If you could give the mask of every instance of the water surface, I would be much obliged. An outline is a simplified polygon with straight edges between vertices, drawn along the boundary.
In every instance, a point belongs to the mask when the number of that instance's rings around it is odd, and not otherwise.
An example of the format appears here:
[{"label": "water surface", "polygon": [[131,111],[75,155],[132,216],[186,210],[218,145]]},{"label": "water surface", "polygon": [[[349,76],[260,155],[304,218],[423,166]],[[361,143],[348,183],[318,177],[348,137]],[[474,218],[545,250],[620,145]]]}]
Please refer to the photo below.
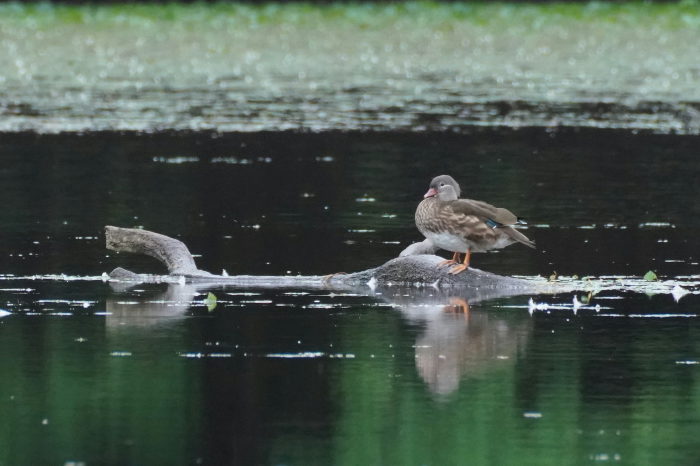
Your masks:
[{"label": "water surface", "polygon": [[336,4],[312,6],[302,4],[249,6],[237,4],[69,6],[0,5],[0,130],[49,133],[66,131],[123,130],[159,131],[168,129],[221,131],[346,130],[466,131],[475,126],[517,127],[581,127],[647,129],[662,133],[700,133],[700,69],[697,64],[700,5],[695,1],[657,5],[632,2],[621,5],[599,3],[526,5],[411,2],[403,4]]},{"label": "water surface", "polygon": [[[103,225],[140,226],[183,239],[197,255],[198,266],[218,273],[315,274],[358,270],[383,263],[419,237],[411,217],[431,177],[448,171],[460,181],[466,195],[506,206],[531,221],[526,233],[538,242],[537,251],[515,245],[497,253],[474,255],[474,266],[498,273],[525,275],[642,275],[652,268],[663,278],[698,275],[697,138],[595,130],[549,132],[531,129],[516,131],[475,130],[467,134],[266,133],[221,135],[202,133],[47,135],[3,134],[0,139],[2,212],[0,308],[10,311],[0,322],[0,464],[82,463],[141,464],[583,464],[605,462],[632,464],[694,464],[698,452],[699,402],[698,296],[647,295],[613,290],[592,297],[593,308],[572,309],[573,294],[531,297],[553,308],[528,312],[529,295],[483,301],[440,290],[362,289],[352,293],[304,290],[209,289],[175,285],[110,286],[99,277],[119,265],[138,271],[163,272],[151,258],[112,254],[104,249]],[[211,312],[203,302],[211,290],[219,303]],[[55,280],[31,278],[56,273]]]}]

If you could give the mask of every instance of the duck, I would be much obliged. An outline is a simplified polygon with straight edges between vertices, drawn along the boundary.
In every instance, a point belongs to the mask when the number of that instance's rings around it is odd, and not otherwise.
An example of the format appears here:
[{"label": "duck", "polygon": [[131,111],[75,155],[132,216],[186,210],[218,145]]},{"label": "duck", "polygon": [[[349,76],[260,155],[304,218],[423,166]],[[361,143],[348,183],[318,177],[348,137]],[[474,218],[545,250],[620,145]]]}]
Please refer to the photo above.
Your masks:
[{"label": "duck", "polygon": [[[415,211],[415,222],[418,229],[435,247],[453,252],[453,258],[437,264],[441,266],[450,265],[449,273],[455,275],[469,269],[471,252],[484,252],[495,249],[500,249],[515,243],[520,243],[534,249],[535,243],[512,226],[527,223],[506,209],[497,207],[482,201],[460,198],[461,192],[459,184],[450,175],[441,175],[432,179],[428,190]],[[460,254],[464,254],[464,259],[460,260]]]}]

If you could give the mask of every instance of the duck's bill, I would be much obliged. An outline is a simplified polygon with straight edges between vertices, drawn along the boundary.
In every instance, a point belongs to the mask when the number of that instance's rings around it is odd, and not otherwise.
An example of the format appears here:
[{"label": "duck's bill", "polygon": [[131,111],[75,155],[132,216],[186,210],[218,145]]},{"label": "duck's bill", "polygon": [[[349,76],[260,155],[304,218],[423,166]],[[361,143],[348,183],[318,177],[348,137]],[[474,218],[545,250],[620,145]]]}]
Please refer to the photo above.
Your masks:
[{"label": "duck's bill", "polygon": [[437,195],[437,191],[433,188],[431,188],[424,194],[424,198],[428,198]]}]

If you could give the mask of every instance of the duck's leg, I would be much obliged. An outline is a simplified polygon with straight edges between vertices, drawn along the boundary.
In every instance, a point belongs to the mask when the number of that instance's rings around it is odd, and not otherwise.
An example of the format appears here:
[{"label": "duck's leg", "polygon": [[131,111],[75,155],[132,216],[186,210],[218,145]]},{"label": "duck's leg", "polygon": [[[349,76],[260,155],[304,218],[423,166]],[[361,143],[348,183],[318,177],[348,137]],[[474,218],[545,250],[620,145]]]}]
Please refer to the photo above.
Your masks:
[{"label": "duck's leg", "polygon": [[455,275],[460,273],[469,268],[469,267],[471,252],[470,248],[468,248],[465,254],[465,255],[464,259],[462,263],[455,266],[451,269],[450,269],[449,273]]},{"label": "duck's leg", "polygon": [[464,313],[467,317],[470,311],[469,303],[465,299],[461,298],[450,298],[449,305],[445,309],[450,311],[447,312]]},{"label": "duck's leg", "polygon": [[438,267],[443,267],[441,266],[457,264],[460,262],[460,253],[456,252],[454,252],[452,259],[445,260],[438,263]]}]

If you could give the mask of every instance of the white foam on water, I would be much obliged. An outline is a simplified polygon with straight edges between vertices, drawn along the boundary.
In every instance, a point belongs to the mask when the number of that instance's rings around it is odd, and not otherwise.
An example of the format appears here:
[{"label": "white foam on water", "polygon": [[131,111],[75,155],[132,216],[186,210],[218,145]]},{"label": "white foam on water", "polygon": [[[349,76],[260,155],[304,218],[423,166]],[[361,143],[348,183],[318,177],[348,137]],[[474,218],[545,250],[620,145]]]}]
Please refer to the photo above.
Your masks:
[{"label": "white foam on water", "polygon": [[296,353],[270,353],[265,355],[265,357],[270,358],[297,359],[316,358],[323,357],[326,355],[324,352],[300,352]]}]

